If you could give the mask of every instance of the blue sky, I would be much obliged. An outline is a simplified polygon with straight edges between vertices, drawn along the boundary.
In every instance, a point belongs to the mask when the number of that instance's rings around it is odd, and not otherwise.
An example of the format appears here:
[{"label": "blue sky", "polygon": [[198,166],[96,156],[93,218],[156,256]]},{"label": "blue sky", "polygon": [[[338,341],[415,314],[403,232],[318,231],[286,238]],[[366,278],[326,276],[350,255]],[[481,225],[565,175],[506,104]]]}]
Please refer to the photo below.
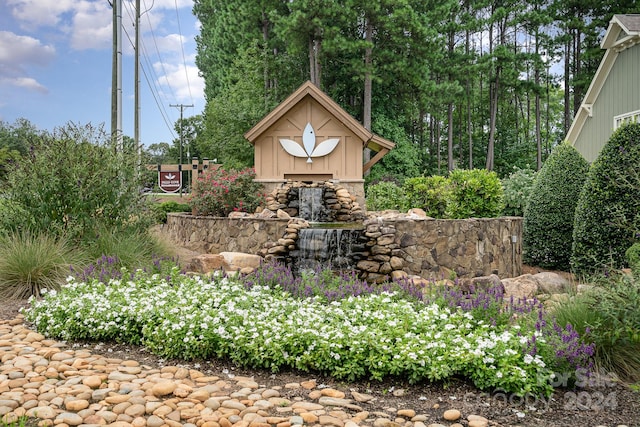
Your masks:
[{"label": "blue sky", "polygon": [[[80,124],[104,125],[106,130],[110,132],[112,52],[112,10],[107,0],[0,0],[0,120],[12,124],[17,118],[26,118],[40,129],[51,129],[71,121]],[[195,65],[196,46],[194,38],[199,32],[199,24],[191,12],[194,0],[141,0],[142,17],[141,22],[141,48],[140,95],[141,99],[140,140],[146,146],[160,142],[170,142],[178,136],[172,127],[180,115],[179,110],[169,104],[193,104],[194,108],[185,108],[184,117],[201,113],[204,107],[204,83]],[[123,51],[122,78],[123,134],[134,137],[134,60],[132,43],[127,37],[127,32],[133,42],[135,35],[133,22],[135,0],[123,0]]]}]

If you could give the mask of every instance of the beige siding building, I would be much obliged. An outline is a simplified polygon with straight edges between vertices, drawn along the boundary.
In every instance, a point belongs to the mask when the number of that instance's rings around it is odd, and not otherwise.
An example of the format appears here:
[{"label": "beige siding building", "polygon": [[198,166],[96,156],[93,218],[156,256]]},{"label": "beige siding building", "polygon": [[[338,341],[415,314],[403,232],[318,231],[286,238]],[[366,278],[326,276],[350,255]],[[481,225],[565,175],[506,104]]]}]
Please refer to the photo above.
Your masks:
[{"label": "beige siding building", "polygon": [[[364,198],[363,173],[379,160],[394,147],[394,143],[371,133],[312,83],[306,82],[244,135],[254,145],[256,178],[268,191],[289,180],[309,182],[328,181],[338,182],[360,200]],[[378,153],[368,162],[363,165],[363,151],[367,147]]]},{"label": "beige siding building", "polygon": [[631,121],[640,121],[640,14],[613,16],[601,45],[606,52],[587,92],[580,108],[570,128],[566,138],[589,162],[593,162],[616,128],[625,123]]}]

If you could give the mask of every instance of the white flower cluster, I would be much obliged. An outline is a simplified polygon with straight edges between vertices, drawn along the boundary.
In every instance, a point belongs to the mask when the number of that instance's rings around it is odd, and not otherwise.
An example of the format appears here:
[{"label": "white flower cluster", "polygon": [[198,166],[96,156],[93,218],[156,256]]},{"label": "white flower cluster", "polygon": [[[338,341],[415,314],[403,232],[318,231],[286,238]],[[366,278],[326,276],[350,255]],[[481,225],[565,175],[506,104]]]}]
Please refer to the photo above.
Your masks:
[{"label": "white flower cluster", "polygon": [[275,370],[282,366],[291,366],[299,369],[324,371],[346,379],[368,376],[378,378],[388,375],[405,375],[412,381],[441,379],[459,374],[468,376],[481,387],[497,387],[516,392],[536,387],[545,392],[544,385],[536,385],[535,380],[546,365],[539,356],[521,355],[522,345],[516,330],[496,330],[468,313],[432,305],[420,306],[388,294],[351,297],[325,304],[312,299],[297,299],[282,291],[258,286],[248,290],[239,281],[217,278],[210,282],[186,276],[180,286],[170,284],[154,276],[152,284],[147,277],[143,285],[122,281],[79,283],[72,280],[59,292],[47,294],[41,301],[33,301],[26,315],[43,334],[66,339],[124,340],[143,344],[163,356],[189,358],[226,356],[241,364],[264,367]]}]

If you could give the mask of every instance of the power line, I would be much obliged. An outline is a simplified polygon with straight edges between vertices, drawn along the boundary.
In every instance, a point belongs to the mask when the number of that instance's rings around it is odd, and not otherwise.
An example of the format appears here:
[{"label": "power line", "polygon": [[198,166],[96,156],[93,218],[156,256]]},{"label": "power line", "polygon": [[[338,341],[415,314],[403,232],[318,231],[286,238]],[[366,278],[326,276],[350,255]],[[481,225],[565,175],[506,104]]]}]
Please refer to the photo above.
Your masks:
[{"label": "power line", "polygon": [[[169,115],[164,107],[164,104],[158,99],[160,92],[156,86],[155,88],[155,79],[150,79],[145,68],[144,64],[141,64],[141,69],[142,71],[148,86],[160,113],[167,128],[171,134],[172,138],[175,138],[176,136],[170,123]],[[149,60],[144,47],[144,42],[142,42],[143,58],[147,61],[149,68],[153,73],[153,68],[150,64]],[[130,36],[124,24],[122,27],[132,47],[136,47]],[[131,11],[127,10],[127,11],[131,19]],[[154,85],[152,87],[152,81]]]},{"label": "power line", "polygon": [[[158,56],[160,65],[164,74],[165,81],[171,92],[173,98],[177,100],[177,98],[173,90],[173,88],[168,79],[168,74],[164,66],[164,62],[161,57],[157,42],[149,16],[147,13],[147,19],[149,23],[149,26],[152,37],[153,42],[155,46],[156,52]],[[146,8],[146,2],[145,5]]]},{"label": "power line", "polygon": [[183,38],[178,10],[177,0],[174,0],[178,30],[180,37],[181,44],[180,42],[184,70],[188,89],[190,98],[193,104],[193,98],[191,90],[189,78],[184,50],[184,45],[182,42]]}]

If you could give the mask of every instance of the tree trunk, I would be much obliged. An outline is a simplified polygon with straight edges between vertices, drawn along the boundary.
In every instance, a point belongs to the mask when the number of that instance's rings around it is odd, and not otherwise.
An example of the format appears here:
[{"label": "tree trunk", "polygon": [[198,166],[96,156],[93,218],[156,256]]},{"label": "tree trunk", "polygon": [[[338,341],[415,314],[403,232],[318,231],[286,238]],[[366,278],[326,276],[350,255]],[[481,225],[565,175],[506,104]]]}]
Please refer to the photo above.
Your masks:
[{"label": "tree trunk", "polygon": [[[373,26],[368,16],[366,17],[365,32],[366,32],[365,36],[366,44],[364,61],[365,63],[364,89],[363,98],[363,127],[369,131],[371,131],[372,121],[371,115],[372,101],[372,77],[371,73],[372,59],[372,48],[373,38],[372,36]],[[365,147],[363,152],[364,162],[367,163],[371,158],[371,150]]]},{"label": "tree trunk", "polygon": [[[467,117],[467,126],[468,148],[468,169],[473,169],[473,142],[471,120],[472,122],[471,109],[471,79],[467,77],[466,82],[466,95],[467,103],[466,107]],[[466,57],[469,58],[470,42],[470,32],[467,28],[466,33],[466,45],[465,49]]]},{"label": "tree trunk", "polygon": [[570,77],[571,68],[570,66],[571,60],[570,56],[571,52],[570,44],[571,46],[571,37],[567,37],[567,41],[565,42],[564,75],[564,121],[563,119],[564,132],[565,136],[567,134],[571,123],[571,96]]},{"label": "tree trunk", "polygon": [[[453,115],[454,105],[452,100],[449,100],[447,108],[447,165],[448,171],[453,170],[454,166],[453,157],[454,159],[453,148]],[[450,30],[449,34],[448,47],[449,58],[453,58],[454,45],[455,41],[454,36],[454,32]],[[453,82],[453,76],[450,70],[448,77],[449,83]]]},{"label": "tree trunk", "polygon": [[540,58],[539,51],[539,34],[537,30],[535,33],[535,49],[534,74],[535,98],[535,134],[537,157],[536,170],[540,170],[542,166],[542,151],[541,128],[540,96],[540,66],[538,58]]}]

